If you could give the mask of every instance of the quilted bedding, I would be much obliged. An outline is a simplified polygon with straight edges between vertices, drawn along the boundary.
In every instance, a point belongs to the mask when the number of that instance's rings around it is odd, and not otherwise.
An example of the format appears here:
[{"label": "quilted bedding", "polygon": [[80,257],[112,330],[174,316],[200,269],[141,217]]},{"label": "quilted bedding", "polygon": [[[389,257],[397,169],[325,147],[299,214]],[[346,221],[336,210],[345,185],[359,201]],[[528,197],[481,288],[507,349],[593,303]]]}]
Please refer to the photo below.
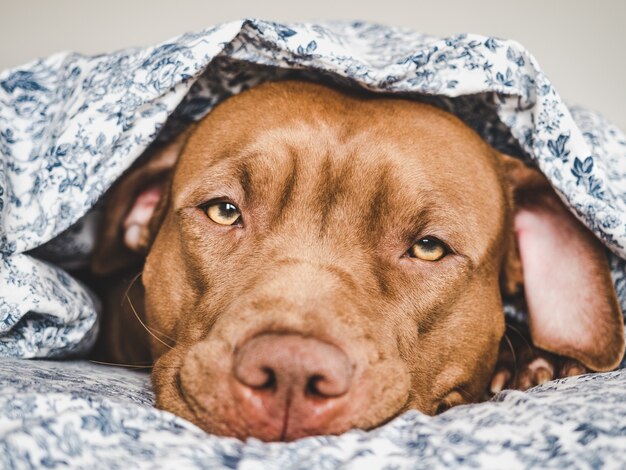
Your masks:
[{"label": "quilted bedding", "polygon": [[[171,466],[266,468],[335,467],[363,468],[446,467],[455,465],[497,467],[623,467],[626,463],[626,371],[591,375],[548,384],[527,393],[505,392],[489,403],[455,408],[432,419],[413,411],[372,432],[354,431],[339,437],[311,438],[289,444],[245,443],[207,435],[180,419],[152,408],[147,375],[76,362],[26,361],[8,358],[57,358],[83,355],[93,343],[97,328],[98,300],[67,271],[83,266],[91,250],[99,216],[98,200],[108,187],[156,140],[166,140],[190,122],[199,119],[226,97],[266,80],[294,76],[405,95],[433,103],[457,114],[496,148],[537,164],[569,207],[607,246],[619,299],[626,306],[626,137],[614,126],[592,111],[565,105],[530,53],[513,41],[466,34],[440,39],[406,30],[362,23],[297,24],[287,25],[247,19],[213,27],[153,47],[91,57],[66,52],[0,73],[0,358],[0,435],[0,467],[60,466],[68,464],[84,467]],[[508,304],[504,313],[523,321],[526,314]]]}]

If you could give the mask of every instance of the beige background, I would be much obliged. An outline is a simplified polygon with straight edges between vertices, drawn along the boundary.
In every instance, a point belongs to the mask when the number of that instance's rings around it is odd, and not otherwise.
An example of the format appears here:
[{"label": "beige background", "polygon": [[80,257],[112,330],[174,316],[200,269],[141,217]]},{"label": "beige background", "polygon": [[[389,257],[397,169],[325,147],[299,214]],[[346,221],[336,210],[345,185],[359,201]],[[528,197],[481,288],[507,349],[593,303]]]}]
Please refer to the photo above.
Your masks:
[{"label": "beige background", "polygon": [[406,26],[428,33],[446,35],[462,32],[473,32],[518,40],[532,52],[564,98],[570,103],[581,104],[600,111],[626,130],[626,0],[525,0],[521,1],[491,0],[464,1],[460,0],[381,0],[377,1],[305,0],[280,1],[228,0],[219,1],[181,0],[0,0],[0,70],[62,50],[71,50],[87,53],[100,53],[130,46],[154,44],[189,30],[197,30],[212,24],[245,17],[256,17],[281,21],[302,21],[326,19],[359,19]]}]

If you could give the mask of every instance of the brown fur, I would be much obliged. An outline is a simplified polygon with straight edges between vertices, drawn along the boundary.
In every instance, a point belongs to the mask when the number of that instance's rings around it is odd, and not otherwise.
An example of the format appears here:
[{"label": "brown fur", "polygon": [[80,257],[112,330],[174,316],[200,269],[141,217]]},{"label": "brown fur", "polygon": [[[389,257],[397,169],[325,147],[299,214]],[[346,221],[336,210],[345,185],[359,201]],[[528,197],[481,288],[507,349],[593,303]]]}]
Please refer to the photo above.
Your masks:
[{"label": "brown fur", "polygon": [[[353,385],[349,393],[337,399],[337,416],[320,426],[298,425],[298,416],[292,416],[287,440],[318,433],[339,433],[352,428],[372,428],[411,408],[431,415],[451,405],[482,400],[497,359],[504,328],[500,283],[509,291],[519,290],[523,280],[513,232],[514,178],[505,159],[456,118],[434,107],[406,100],[356,96],[311,83],[283,82],[265,84],[227,100],[197,125],[187,140],[151,223],[149,249],[141,280],[145,288],[145,309],[136,293],[133,303],[153,334],[149,338],[157,406],[182,416],[210,432],[242,438],[252,435],[267,440],[279,439],[276,429],[256,429],[232,382],[235,352],[249,339],[261,333],[288,333],[324,340],[345,352],[353,363]],[[242,212],[243,226],[220,226],[210,221],[202,210],[203,203],[221,197],[236,203]],[[414,241],[423,236],[435,236],[447,243],[453,252],[438,262],[429,262],[404,256]],[[136,341],[124,333],[137,331],[123,325],[137,320],[127,312],[116,312],[126,318],[104,333],[114,342]],[[112,346],[109,359],[127,363],[145,355],[146,351],[127,354]],[[96,262],[105,263],[110,243],[119,243],[119,234],[102,242]]]}]

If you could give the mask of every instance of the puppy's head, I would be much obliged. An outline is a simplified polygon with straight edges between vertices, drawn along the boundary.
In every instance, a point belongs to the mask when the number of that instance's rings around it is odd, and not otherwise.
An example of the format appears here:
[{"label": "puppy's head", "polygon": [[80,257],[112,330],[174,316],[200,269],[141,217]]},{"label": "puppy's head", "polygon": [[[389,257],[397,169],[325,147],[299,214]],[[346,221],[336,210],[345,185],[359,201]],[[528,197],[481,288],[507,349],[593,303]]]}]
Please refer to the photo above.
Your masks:
[{"label": "puppy's head", "polygon": [[[268,83],[226,100],[169,149],[179,156],[170,182],[161,189],[151,188],[125,218],[126,243],[135,250],[149,249],[143,274],[147,325],[177,342],[172,349],[153,339],[152,350],[156,362],[153,374],[158,406],[191,420],[209,432],[245,438],[251,436],[266,440],[290,440],[313,434],[339,433],[351,428],[372,428],[410,408],[433,414],[451,405],[482,400],[504,330],[500,281],[514,291],[522,275],[515,240],[514,222],[525,238],[520,247],[523,261],[540,273],[560,252],[540,260],[531,215],[537,198],[523,197],[525,187],[542,194],[548,189],[544,180],[529,175],[522,165],[497,153],[455,117],[433,107],[404,100],[350,96],[320,85],[295,82]],[[603,323],[612,326],[621,319],[598,243],[589,235],[585,243],[595,251],[590,257],[609,300],[599,306]],[[613,341],[611,353],[583,351],[579,356],[595,367],[612,367],[624,344]],[[557,203],[546,212],[560,225],[564,210]],[[527,201],[516,218],[515,199]],[[146,213],[154,213],[148,225]]]}]

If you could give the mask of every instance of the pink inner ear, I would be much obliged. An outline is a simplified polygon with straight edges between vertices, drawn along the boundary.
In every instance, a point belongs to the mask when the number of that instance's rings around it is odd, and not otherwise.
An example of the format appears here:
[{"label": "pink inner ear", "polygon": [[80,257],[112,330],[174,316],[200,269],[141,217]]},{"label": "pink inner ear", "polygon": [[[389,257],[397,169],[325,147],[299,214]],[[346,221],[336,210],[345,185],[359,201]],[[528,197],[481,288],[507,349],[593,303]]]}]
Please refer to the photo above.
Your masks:
[{"label": "pink inner ear", "polygon": [[536,346],[557,354],[574,358],[593,370],[609,370],[617,366],[623,353],[623,320],[611,280],[608,262],[602,245],[564,206],[556,197],[547,194],[538,199],[534,205],[520,208],[515,217],[515,229],[524,275],[525,294],[528,307],[531,335]]},{"label": "pink inner ear", "polygon": [[139,193],[134,203],[126,217],[123,224],[125,245],[133,251],[140,251],[147,241],[148,231],[148,225],[163,192],[163,186],[159,184],[151,186]]}]

